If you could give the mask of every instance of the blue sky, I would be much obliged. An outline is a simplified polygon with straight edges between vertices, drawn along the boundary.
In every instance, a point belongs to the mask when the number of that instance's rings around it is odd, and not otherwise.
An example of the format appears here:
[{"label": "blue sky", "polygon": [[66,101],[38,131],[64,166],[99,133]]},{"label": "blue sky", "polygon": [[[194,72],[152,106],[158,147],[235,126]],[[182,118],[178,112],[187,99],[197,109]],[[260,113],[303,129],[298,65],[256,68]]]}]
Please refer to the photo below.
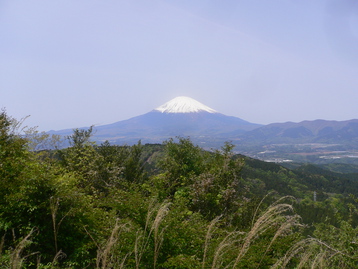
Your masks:
[{"label": "blue sky", "polygon": [[38,126],[39,130],[54,130],[112,123],[146,113],[177,96],[189,96],[224,114],[238,117],[251,122],[264,124],[279,122],[321,119],[332,120],[346,120],[358,117],[358,2],[354,0],[274,0],[270,1],[254,0],[208,0],[204,1],[180,0],[142,0],[138,1],[98,0],[25,0],[0,0],[0,104],[10,115],[19,118],[30,115],[26,122],[29,126]]}]

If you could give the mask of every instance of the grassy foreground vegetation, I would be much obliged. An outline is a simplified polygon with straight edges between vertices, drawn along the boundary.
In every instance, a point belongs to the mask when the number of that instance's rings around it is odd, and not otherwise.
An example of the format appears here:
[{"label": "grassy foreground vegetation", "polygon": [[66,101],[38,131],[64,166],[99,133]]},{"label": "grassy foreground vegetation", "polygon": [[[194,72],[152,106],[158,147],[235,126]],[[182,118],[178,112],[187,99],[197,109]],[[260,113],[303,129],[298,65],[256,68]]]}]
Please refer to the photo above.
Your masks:
[{"label": "grassy foreground vegetation", "polygon": [[91,130],[75,130],[69,140],[71,147],[59,150],[39,150],[43,144],[54,142],[45,135],[38,134],[33,130],[21,130],[26,135],[19,135],[19,123],[3,111],[0,116],[0,268],[204,268],[358,268],[357,184],[352,175],[348,178],[313,172],[311,167],[290,170],[274,164],[265,163],[233,154],[233,146],[227,142],[221,149],[210,152],[201,149],[185,138],[171,139],[160,145],[150,145],[116,146],[106,142],[100,145],[90,142]]}]

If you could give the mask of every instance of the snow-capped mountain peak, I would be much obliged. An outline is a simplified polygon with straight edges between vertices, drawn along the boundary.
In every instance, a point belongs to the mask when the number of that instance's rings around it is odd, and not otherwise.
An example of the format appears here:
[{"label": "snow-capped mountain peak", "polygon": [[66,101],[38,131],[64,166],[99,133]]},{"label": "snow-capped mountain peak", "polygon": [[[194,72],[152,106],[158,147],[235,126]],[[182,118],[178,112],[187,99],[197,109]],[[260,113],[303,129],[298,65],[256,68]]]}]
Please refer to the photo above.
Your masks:
[{"label": "snow-capped mountain peak", "polygon": [[218,112],[205,105],[189,97],[181,96],[173,99],[155,109],[157,111],[164,113],[190,113],[203,112],[216,113]]}]

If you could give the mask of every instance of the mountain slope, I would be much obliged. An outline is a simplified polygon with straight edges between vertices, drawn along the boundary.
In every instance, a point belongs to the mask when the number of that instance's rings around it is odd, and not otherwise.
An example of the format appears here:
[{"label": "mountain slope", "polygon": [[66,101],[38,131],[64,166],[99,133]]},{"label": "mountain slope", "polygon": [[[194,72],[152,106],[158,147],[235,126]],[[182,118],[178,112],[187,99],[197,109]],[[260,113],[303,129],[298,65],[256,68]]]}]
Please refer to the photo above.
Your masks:
[{"label": "mountain slope", "polygon": [[304,121],[297,123],[290,122],[284,123],[275,123],[263,126],[245,134],[243,137],[243,141],[259,141],[267,143],[286,143],[290,142],[299,143],[337,143],[348,142],[350,143],[354,141],[358,142],[358,119],[343,121],[328,121],[324,120]]},{"label": "mountain slope", "polygon": [[[169,138],[177,136],[190,137],[197,143],[208,143],[207,146],[214,146],[215,143],[221,143],[227,139],[227,133],[231,133],[240,134],[254,129],[262,125],[251,123],[236,117],[227,116],[216,111],[189,97],[177,97],[149,112],[145,114],[111,124],[95,127],[94,139],[98,141],[103,141],[107,140],[119,144],[126,143],[130,144],[138,142],[140,139],[144,143],[159,143]],[[51,132],[63,135],[71,134],[70,130],[62,130],[64,131]]]}]

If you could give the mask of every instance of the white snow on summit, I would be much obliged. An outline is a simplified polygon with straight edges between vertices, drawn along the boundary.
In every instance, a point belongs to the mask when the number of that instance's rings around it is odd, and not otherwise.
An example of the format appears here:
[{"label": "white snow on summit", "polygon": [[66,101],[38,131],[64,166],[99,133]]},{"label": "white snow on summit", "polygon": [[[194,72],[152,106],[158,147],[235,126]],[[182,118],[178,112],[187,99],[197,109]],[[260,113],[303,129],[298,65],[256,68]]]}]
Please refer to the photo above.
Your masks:
[{"label": "white snow on summit", "polygon": [[211,113],[216,113],[218,112],[193,99],[188,97],[182,96],[173,99],[164,104],[157,108],[155,110],[159,111],[163,113],[188,113],[203,112],[203,111]]}]

